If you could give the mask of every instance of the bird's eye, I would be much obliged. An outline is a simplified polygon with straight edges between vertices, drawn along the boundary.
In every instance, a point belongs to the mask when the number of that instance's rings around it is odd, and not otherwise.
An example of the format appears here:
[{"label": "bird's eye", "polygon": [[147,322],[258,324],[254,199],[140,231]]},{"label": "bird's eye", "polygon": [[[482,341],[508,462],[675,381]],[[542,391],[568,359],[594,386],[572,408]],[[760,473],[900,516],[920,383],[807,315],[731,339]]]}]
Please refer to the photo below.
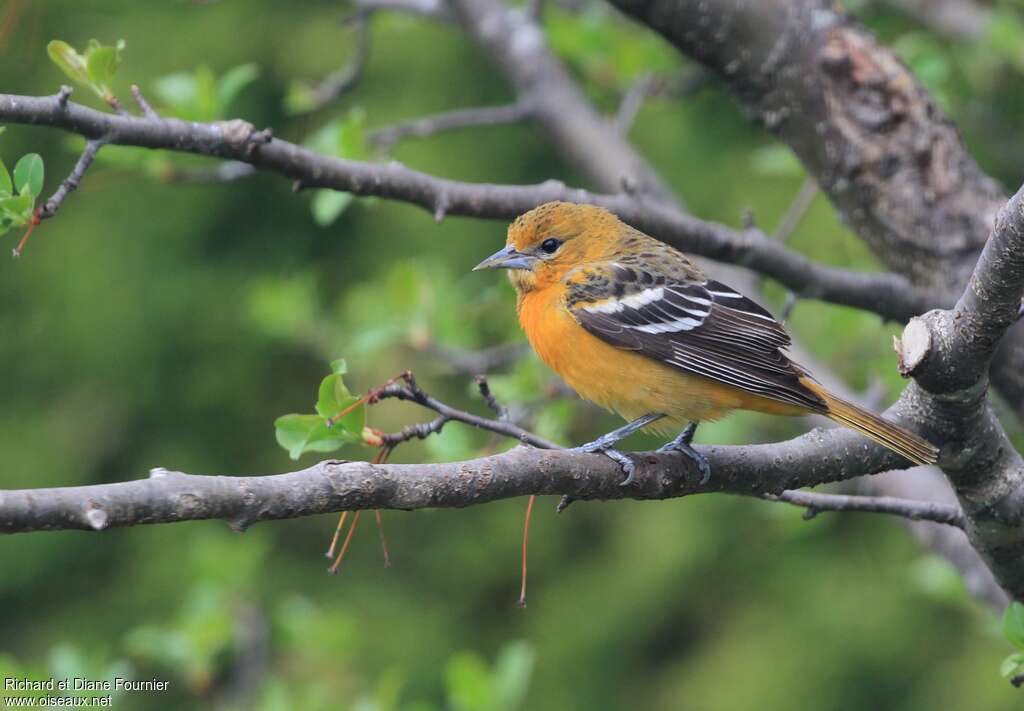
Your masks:
[{"label": "bird's eye", "polygon": [[548,238],[541,243],[540,247],[542,251],[548,254],[553,254],[560,246],[562,241],[554,238]]}]

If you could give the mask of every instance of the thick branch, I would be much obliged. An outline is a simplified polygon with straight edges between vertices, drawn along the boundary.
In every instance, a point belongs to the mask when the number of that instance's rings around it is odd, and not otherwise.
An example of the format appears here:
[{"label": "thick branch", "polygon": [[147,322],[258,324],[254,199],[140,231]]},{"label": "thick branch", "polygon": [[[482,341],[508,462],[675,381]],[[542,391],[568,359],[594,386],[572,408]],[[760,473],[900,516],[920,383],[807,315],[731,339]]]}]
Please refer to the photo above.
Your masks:
[{"label": "thick branch", "polygon": [[1024,593],[1024,463],[986,401],[988,367],[1001,337],[1016,319],[1024,289],[1024,187],[1005,205],[965,290],[955,307],[948,311],[934,311],[910,321],[897,345],[903,370],[922,387],[921,402],[929,414],[925,435],[943,444],[942,467],[954,486],[968,520],[968,534],[1003,586],[1019,599]]},{"label": "thick branch", "polygon": [[732,88],[753,116],[792,148],[847,221],[885,263],[924,284],[944,287],[958,275],[962,285],[1005,197],[997,185],[982,173],[955,129],[931,97],[895,55],[827,0],[683,0],[613,0],[614,4],[652,27],[685,53],[707,65]]},{"label": "thick branch", "polygon": [[899,467],[902,459],[847,430],[814,431],[788,442],[746,446],[697,448],[710,460],[715,475],[707,485],[700,486],[700,474],[688,459],[674,454],[637,453],[638,483],[629,487],[621,487],[622,473],[617,464],[604,456],[520,447],[500,455],[456,463],[403,465],[326,461],[304,470],[281,475],[246,477],[188,475],[156,468],[148,479],[112,484],[65,488],[0,491],[0,532],[12,533],[42,530],[101,530],[106,528],[222,517],[240,530],[257,521],[296,517],[336,511],[374,508],[413,509],[432,507],[460,507],[529,494],[568,495],[578,499],[662,499],[713,491],[779,493],[788,488],[809,486]]},{"label": "thick branch", "polygon": [[855,272],[817,264],[752,229],[739,231],[720,224],[705,222],[667,206],[651,204],[626,194],[597,194],[551,181],[532,186],[477,184],[441,179],[392,163],[380,165],[325,156],[254,130],[251,124],[238,120],[205,124],[169,119],[156,120],[110,115],[68,101],[63,107],[55,97],[33,97],[0,94],[0,121],[57,127],[109,143],[208,155],[238,161],[294,178],[304,187],[321,187],[411,202],[442,216],[448,214],[507,220],[542,203],[554,200],[595,203],[608,208],[633,225],[681,249],[715,259],[742,265],[770,276],[801,295],[865,309],[899,322],[942,303],[932,293],[914,288],[898,275]]}]

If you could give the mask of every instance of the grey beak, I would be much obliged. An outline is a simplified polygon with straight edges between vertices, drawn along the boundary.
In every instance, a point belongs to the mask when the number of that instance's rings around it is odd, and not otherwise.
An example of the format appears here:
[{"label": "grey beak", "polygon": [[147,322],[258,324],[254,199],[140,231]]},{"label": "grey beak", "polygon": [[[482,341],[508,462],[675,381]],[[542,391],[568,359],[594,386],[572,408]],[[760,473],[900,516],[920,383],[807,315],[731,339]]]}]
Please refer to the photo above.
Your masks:
[{"label": "grey beak", "polygon": [[517,251],[513,246],[507,246],[484,260],[474,267],[473,271],[498,268],[532,270],[538,259],[537,257]]}]

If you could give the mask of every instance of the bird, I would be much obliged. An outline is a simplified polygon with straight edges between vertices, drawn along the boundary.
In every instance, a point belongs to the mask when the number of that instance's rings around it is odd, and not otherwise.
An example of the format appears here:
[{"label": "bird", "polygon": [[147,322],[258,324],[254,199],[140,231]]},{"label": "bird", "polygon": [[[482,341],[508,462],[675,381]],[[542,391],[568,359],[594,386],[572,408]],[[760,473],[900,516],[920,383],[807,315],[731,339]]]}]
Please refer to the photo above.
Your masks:
[{"label": "bird", "polygon": [[682,252],[639,231],[600,206],[550,201],[519,216],[508,227],[506,246],[477,265],[474,270],[505,269],[516,292],[519,322],[535,353],[581,397],[619,414],[629,423],[573,450],[607,455],[622,466],[625,486],[635,480],[635,463],[614,444],[640,429],[661,434],[680,432],[657,452],[679,451],[693,460],[706,484],[712,474],[708,460],[690,445],[698,425],[740,409],[785,416],[819,414],[858,432],[916,464],[936,464],[939,450],[925,439],[829,392],[785,352],[792,340],[783,326],[761,305],[708,275]]}]

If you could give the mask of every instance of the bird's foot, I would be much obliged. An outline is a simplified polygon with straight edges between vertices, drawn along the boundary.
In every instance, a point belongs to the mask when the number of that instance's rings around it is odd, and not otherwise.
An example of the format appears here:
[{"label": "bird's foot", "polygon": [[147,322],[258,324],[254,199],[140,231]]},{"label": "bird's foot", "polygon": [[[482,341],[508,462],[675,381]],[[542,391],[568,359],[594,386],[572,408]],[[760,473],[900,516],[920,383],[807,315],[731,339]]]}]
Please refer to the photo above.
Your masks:
[{"label": "bird's foot", "polygon": [[707,484],[711,476],[711,468],[707,458],[690,446],[698,424],[692,421],[676,438],[656,450],[659,453],[676,451],[680,452],[695,462],[702,475],[700,482],[701,485]]},{"label": "bird's foot", "polygon": [[588,443],[567,451],[587,453],[601,453],[619,463],[627,477],[620,483],[624,486],[635,481],[636,465],[626,454],[614,448],[616,443],[640,429],[665,416],[659,413],[652,413],[641,417]]},{"label": "bird's foot", "polygon": [[622,484],[624,486],[631,483],[635,480],[635,472],[636,468],[635,464],[629,456],[618,450],[613,448],[610,444],[603,443],[600,438],[592,442],[567,450],[571,452],[588,453],[598,453],[606,456],[620,464],[626,476]]}]

